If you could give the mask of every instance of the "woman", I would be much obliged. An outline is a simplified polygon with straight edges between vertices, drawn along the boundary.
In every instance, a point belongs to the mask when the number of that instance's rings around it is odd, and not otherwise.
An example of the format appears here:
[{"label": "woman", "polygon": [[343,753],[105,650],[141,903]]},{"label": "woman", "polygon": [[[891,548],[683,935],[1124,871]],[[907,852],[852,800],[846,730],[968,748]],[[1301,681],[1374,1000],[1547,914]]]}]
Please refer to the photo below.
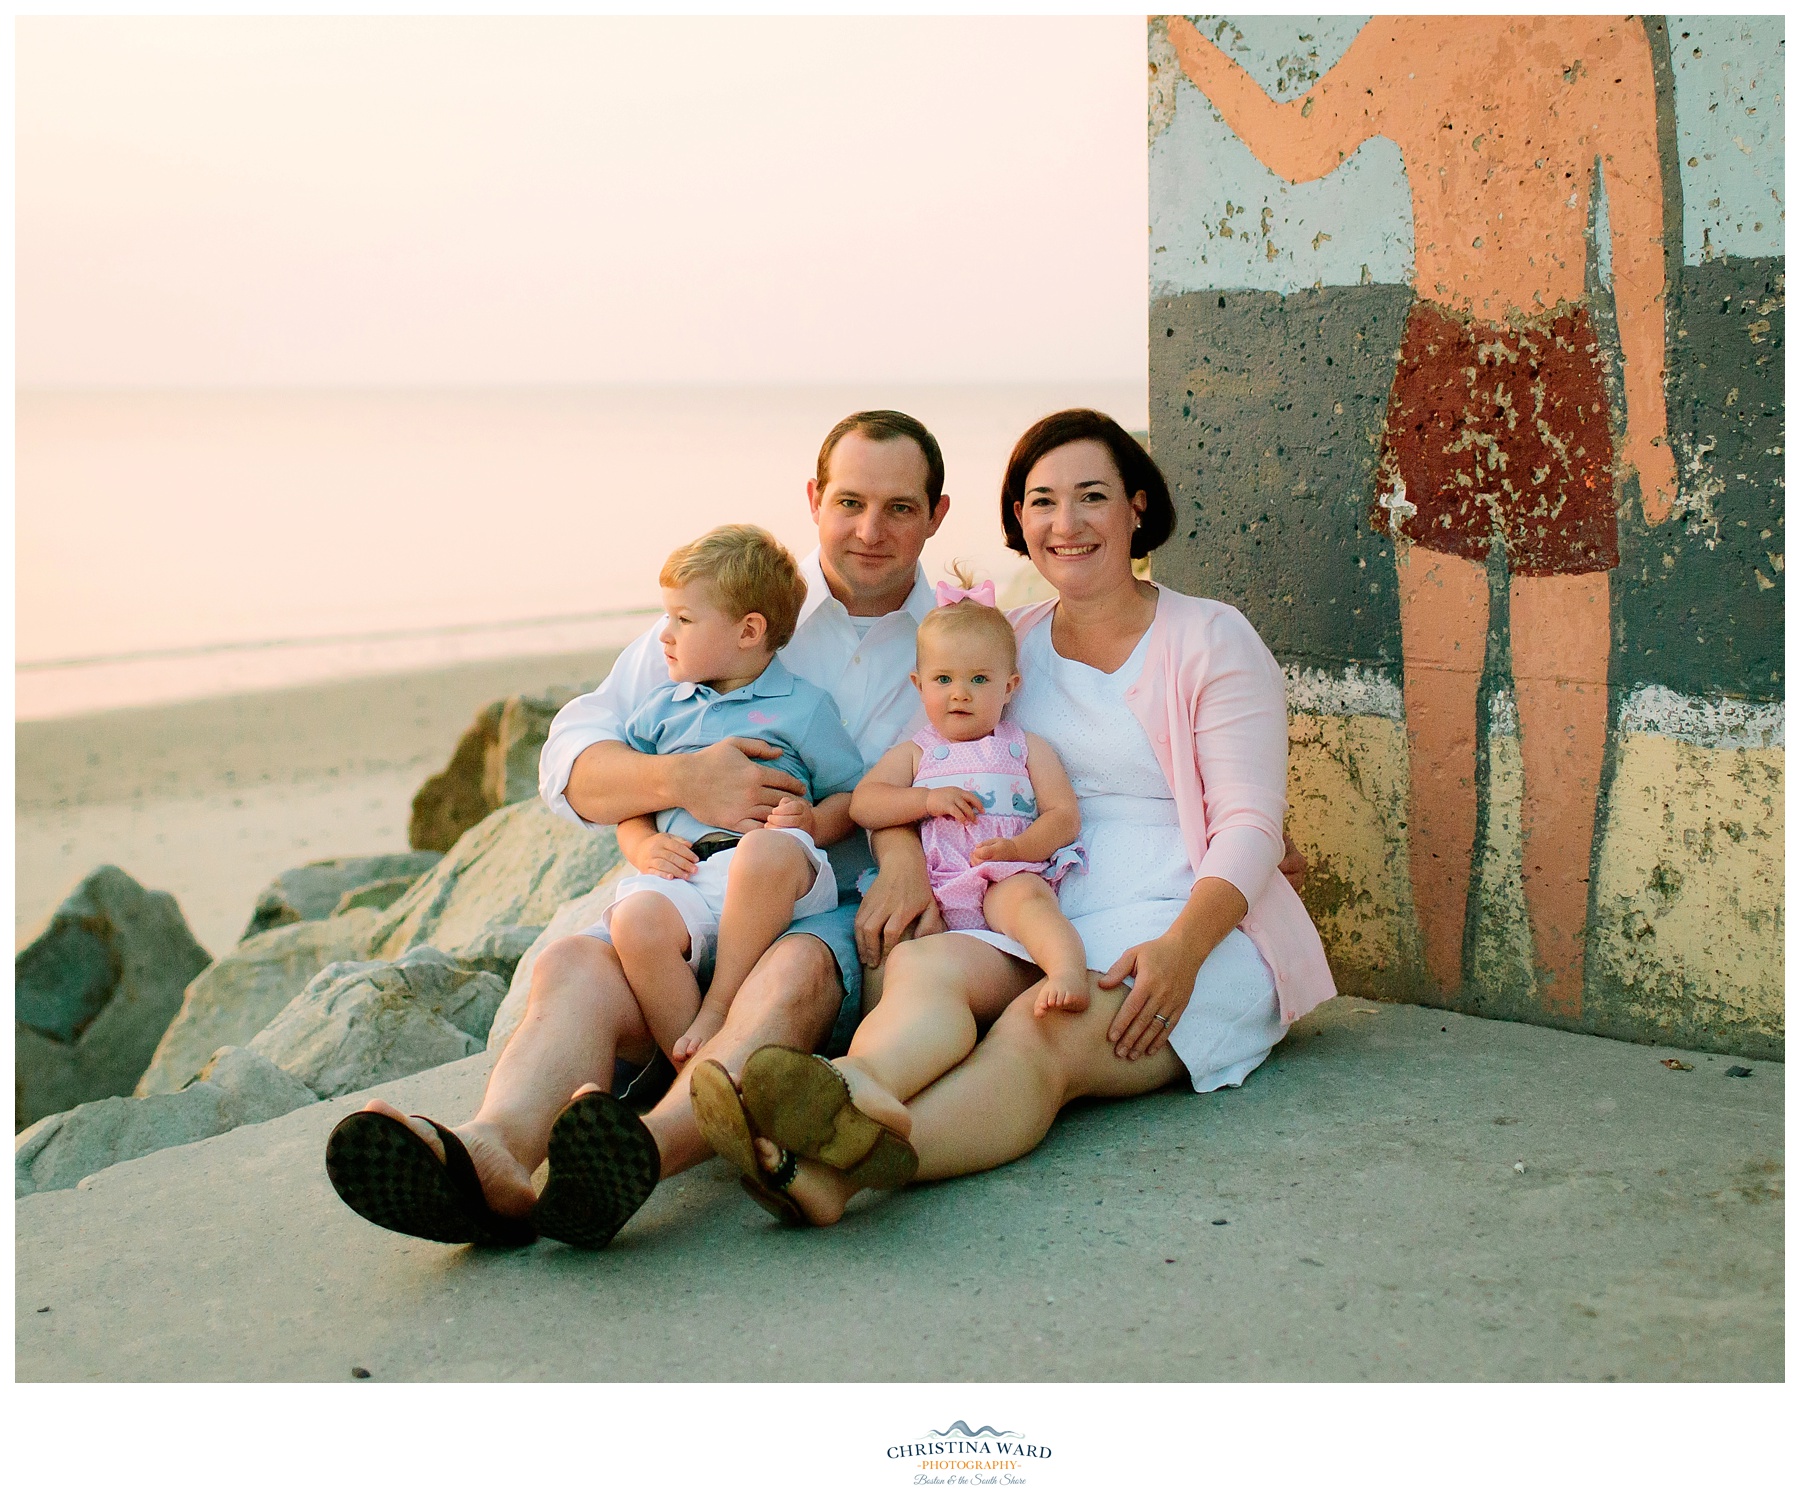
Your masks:
[{"label": "woman", "polygon": [[[1002,529],[1060,596],[1013,613],[1024,680],[1009,715],[1056,747],[1079,796],[1088,870],[1063,880],[1059,900],[1083,941],[1097,988],[1086,1011],[1033,1013],[1033,984],[1041,974],[1012,940],[983,930],[938,934],[895,949],[882,998],[836,1066],[786,1050],[762,1050],[745,1065],[741,1093],[717,1066],[694,1078],[695,1109],[713,1147],[739,1165],[753,1196],[791,1221],[834,1223],[855,1190],[912,1176],[934,1179],[990,1168],[1024,1155],[1044,1137],[1061,1106],[1080,1096],[1133,1096],[1187,1076],[1197,1092],[1241,1084],[1297,1018],[1336,993],[1316,931],[1278,865],[1283,855],[1287,720],[1281,669],[1237,610],[1134,578],[1130,564],[1167,540],[1175,519],[1168,487],[1149,455],[1114,420],[1090,410],[1070,410],[1040,420],[1017,443],[1002,486]],[[967,1057],[939,1076],[947,1034]]]}]

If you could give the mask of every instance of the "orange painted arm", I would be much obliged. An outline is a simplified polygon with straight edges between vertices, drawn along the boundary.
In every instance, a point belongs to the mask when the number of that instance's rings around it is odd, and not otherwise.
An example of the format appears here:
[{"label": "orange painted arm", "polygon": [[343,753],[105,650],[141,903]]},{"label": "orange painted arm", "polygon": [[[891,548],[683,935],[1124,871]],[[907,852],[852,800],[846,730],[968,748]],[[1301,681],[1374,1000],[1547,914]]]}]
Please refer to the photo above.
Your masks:
[{"label": "orange painted arm", "polygon": [[1621,460],[1639,475],[1646,522],[1654,526],[1668,517],[1676,498],[1676,467],[1666,431],[1664,206],[1661,162],[1657,142],[1654,81],[1648,41],[1639,22],[1623,22],[1619,83],[1613,86],[1602,158],[1612,249],[1612,265],[1626,404],[1626,429]]},{"label": "orange painted arm", "polygon": [[1303,98],[1282,104],[1271,99],[1252,77],[1183,17],[1171,17],[1167,29],[1170,42],[1189,80],[1206,95],[1238,136],[1268,169],[1293,184],[1320,178],[1337,168],[1364,141],[1380,132],[1379,115],[1384,92],[1371,65],[1380,40],[1367,25],[1342,57]]}]

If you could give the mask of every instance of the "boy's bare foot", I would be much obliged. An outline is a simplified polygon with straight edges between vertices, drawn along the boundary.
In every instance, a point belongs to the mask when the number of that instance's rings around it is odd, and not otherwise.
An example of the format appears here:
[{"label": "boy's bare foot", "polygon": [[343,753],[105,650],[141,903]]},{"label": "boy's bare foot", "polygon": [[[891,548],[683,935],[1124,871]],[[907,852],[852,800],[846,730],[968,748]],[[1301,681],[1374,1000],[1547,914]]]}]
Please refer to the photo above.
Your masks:
[{"label": "boy's bare foot", "polygon": [[[785,1192],[814,1226],[834,1225],[841,1217],[848,1201],[858,1188],[845,1175],[818,1161],[803,1158],[798,1160],[796,1174]],[[781,1163],[784,1151],[770,1140],[758,1136],[754,1141],[758,1160],[766,1171],[773,1172]]]},{"label": "boy's bare foot", "polygon": [[670,1057],[672,1062],[678,1069],[705,1045],[724,1026],[725,1012],[703,1007],[683,1035],[674,1042]]},{"label": "boy's bare foot", "polygon": [[[536,1199],[529,1174],[505,1145],[497,1131],[482,1123],[469,1122],[452,1129],[467,1151],[478,1175],[488,1207],[496,1214],[509,1217],[528,1217]],[[442,1141],[429,1120],[407,1114],[381,1099],[373,1099],[362,1110],[381,1114],[403,1123],[427,1144],[441,1162],[445,1157]]]},{"label": "boy's bare foot", "polygon": [[1049,973],[1041,984],[1033,1006],[1034,1017],[1042,1017],[1052,1010],[1075,1012],[1085,1011],[1091,1000],[1089,973],[1083,968]]}]

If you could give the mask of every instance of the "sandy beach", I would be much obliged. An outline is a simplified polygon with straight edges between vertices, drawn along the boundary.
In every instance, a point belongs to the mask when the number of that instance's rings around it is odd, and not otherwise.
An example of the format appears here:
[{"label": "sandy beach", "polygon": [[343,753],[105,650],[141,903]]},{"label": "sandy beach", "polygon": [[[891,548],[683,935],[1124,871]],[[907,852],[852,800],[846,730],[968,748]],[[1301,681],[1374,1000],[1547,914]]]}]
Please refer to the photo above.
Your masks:
[{"label": "sandy beach", "polygon": [[258,891],[281,869],[318,859],[405,849],[411,796],[425,777],[442,768],[476,709],[494,698],[602,676],[616,652],[597,650],[466,665],[16,725],[15,927],[19,946],[33,937],[57,903],[96,865],[117,864],[146,886],[173,893],[198,939],[216,957],[242,934]]}]

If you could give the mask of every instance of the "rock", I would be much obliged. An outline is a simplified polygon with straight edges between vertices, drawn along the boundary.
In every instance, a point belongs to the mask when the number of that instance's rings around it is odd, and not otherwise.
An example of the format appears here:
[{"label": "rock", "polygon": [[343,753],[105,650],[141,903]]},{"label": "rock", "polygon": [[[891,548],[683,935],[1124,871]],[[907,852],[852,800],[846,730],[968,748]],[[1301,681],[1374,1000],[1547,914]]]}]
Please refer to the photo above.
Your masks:
[{"label": "rock", "polygon": [[193,937],[173,896],[146,890],[119,868],[105,865],[90,873],[54,912],[44,929],[15,959],[15,1130],[79,1104],[131,1092],[181,1003],[185,987],[210,964],[211,956]]},{"label": "rock", "polygon": [[495,1017],[486,1046],[495,1051],[502,1050],[524,1016],[532,972],[538,958],[550,943],[581,931],[599,919],[611,902],[619,881],[631,872],[628,866],[621,864],[611,869],[594,889],[563,904],[527,950],[511,975],[511,985]]},{"label": "rock", "polygon": [[499,947],[523,949],[563,903],[589,892],[621,859],[612,829],[588,830],[553,815],[537,798],[498,810],[462,837],[434,870],[385,913],[367,955],[390,960],[419,945],[430,945],[453,956]]},{"label": "rock", "polygon": [[253,936],[194,979],[135,1088],[140,1096],[181,1091],[221,1046],[248,1044],[327,964],[368,959],[371,939],[382,915],[368,909],[339,916],[288,925]]},{"label": "rock", "polygon": [[485,790],[488,749],[497,742],[504,701],[496,701],[478,711],[471,726],[461,736],[445,770],[427,779],[413,798],[407,842],[415,849],[449,851],[465,832],[493,811]]},{"label": "rock", "polygon": [[15,1196],[73,1187],[90,1174],[120,1162],[216,1135],[241,1125],[269,1120],[317,1100],[302,1082],[251,1050],[227,1047],[209,1061],[194,1084],[177,1093],[142,1097],[115,1097],[93,1101],[40,1120],[15,1139]]},{"label": "rock", "polygon": [[461,969],[442,952],[421,946],[392,961],[329,965],[250,1042],[249,1048],[298,1078],[319,1098],[335,1097],[480,1052],[506,989],[503,980],[491,974]]},{"label": "rock", "polygon": [[539,755],[555,715],[571,699],[599,684],[591,681],[575,686],[556,686],[535,694],[521,694],[483,707],[459,740],[446,769],[425,782],[414,796],[408,842],[418,848],[447,851],[464,833],[492,812],[536,796]]},{"label": "rock", "polygon": [[243,939],[289,924],[323,919],[358,906],[386,907],[402,895],[412,880],[430,870],[442,857],[442,851],[425,849],[393,854],[325,860],[284,871],[259,895]]}]

